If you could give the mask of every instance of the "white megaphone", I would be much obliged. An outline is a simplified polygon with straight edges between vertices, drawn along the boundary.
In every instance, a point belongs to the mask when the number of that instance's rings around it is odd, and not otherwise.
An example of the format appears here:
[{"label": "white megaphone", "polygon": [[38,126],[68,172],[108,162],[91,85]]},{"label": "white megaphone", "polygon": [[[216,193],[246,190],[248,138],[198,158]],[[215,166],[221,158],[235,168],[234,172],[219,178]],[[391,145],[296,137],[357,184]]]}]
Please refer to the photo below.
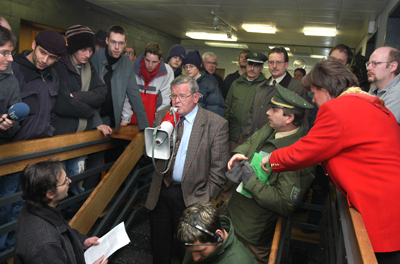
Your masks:
[{"label": "white megaphone", "polygon": [[[157,159],[168,160],[170,157],[170,145],[171,147],[170,138],[172,133],[179,119],[179,115],[176,108],[171,107],[170,111],[167,112],[161,123],[159,127],[153,128],[149,127],[145,129],[145,134],[146,152],[147,156]],[[153,145],[154,147],[154,157],[153,154]]]}]

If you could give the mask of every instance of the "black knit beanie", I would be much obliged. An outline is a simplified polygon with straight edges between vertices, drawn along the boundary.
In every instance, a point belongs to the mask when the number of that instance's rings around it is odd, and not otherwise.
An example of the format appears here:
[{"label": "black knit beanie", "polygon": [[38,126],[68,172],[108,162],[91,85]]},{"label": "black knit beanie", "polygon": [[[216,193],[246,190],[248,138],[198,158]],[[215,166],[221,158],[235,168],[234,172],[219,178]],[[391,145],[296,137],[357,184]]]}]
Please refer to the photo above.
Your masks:
[{"label": "black knit beanie", "polygon": [[68,45],[67,49],[69,54],[71,55],[73,54],[80,49],[89,48],[95,49],[95,38],[94,34],[90,29],[90,28],[85,26],[79,25],[76,25],[69,27],[65,34],[67,38]]},{"label": "black knit beanie", "polygon": [[190,64],[195,65],[199,70],[201,69],[201,65],[202,61],[201,57],[198,51],[196,50],[194,51],[192,51],[188,52],[186,56],[183,60],[183,65]]}]

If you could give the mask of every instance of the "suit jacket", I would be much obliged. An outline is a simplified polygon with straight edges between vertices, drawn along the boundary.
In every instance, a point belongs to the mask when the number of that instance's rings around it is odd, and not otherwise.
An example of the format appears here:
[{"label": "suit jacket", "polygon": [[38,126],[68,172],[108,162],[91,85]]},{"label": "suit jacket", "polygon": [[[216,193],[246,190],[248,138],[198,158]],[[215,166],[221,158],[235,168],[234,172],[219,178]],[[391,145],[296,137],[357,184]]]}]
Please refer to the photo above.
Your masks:
[{"label": "suit jacket", "polygon": [[[189,142],[182,178],[182,189],[184,201],[186,206],[199,201],[204,202],[210,202],[211,197],[217,199],[226,181],[225,172],[229,156],[228,143],[228,122],[218,115],[202,108],[199,106],[194,122]],[[145,205],[149,210],[153,210],[157,204],[164,175],[159,173],[155,170],[153,176],[147,200]],[[153,127],[158,126],[169,109],[169,107],[158,112]],[[155,162],[160,170],[165,170],[168,161],[158,160]]]},{"label": "suit jacket", "polygon": [[355,207],[361,214],[373,248],[375,252],[390,252],[400,250],[400,209],[398,202],[400,179],[399,175],[400,161],[400,129],[394,116],[380,101],[377,97],[352,93],[331,100],[323,104],[320,108],[314,125],[307,135],[289,147],[278,149],[272,152],[270,161],[273,172],[277,172],[297,170],[321,162],[334,184],[347,198],[349,205]]}]

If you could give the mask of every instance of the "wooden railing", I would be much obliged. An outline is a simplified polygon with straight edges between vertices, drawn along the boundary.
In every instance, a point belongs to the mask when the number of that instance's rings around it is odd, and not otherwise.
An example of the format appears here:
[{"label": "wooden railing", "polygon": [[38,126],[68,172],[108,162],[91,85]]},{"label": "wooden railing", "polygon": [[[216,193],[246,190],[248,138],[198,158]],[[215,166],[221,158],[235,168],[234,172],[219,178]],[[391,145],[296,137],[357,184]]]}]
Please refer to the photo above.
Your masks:
[{"label": "wooden railing", "polygon": [[[48,138],[21,141],[0,145],[0,176],[2,176],[21,171],[25,168],[26,165],[51,158],[56,158],[62,161],[105,150],[126,144],[118,141],[104,141],[105,138],[101,132],[96,130],[92,131],[80,132],[71,134],[67,134]],[[113,137],[120,134],[124,134],[128,132],[132,134],[138,134],[137,126],[128,126],[126,127],[122,127],[118,133],[113,135]]]},{"label": "wooden railing", "polygon": [[85,234],[87,233],[110,201],[133,168],[143,153],[144,141],[144,137],[143,133],[137,133],[131,142],[125,150],[105,176],[70,222],[70,226]]},{"label": "wooden railing", "polygon": [[[107,169],[110,169],[95,189],[88,190],[78,196],[85,198],[88,197],[82,206],[70,222],[70,225],[85,234],[88,232],[110,201],[142,155],[144,143],[144,137],[143,133],[139,132],[137,126],[122,127],[116,134],[114,130],[111,137],[104,137],[102,133],[97,130],[57,136],[49,138],[21,141],[0,145],[0,177],[13,173],[21,171],[29,164],[52,158],[62,161],[122,146],[129,144],[123,153],[112,166],[107,164],[92,170],[97,173]],[[9,204],[17,201],[21,199],[20,193],[1,198],[0,200],[2,204]],[[16,220],[0,227],[2,234],[15,230]],[[0,254],[0,262],[11,258],[13,255],[12,249]],[[75,196],[74,198],[65,200],[59,205],[71,203],[69,200],[75,202]],[[77,178],[81,179],[82,177],[80,173]],[[82,174],[91,174],[86,172]]]}]

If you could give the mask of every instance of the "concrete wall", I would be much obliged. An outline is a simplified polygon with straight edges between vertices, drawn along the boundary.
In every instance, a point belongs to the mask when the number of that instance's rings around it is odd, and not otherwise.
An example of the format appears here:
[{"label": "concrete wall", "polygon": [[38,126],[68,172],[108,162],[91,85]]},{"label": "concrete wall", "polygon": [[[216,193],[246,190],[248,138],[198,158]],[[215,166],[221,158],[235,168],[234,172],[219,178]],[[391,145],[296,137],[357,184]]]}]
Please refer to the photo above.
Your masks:
[{"label": "concrete wall", "polygon": [[14,33],[18,38],[21,19],[40,24],[66,30],[70,26],[77,24],[89,26],[95,33],[99,28],[106,31],[109,26],[117,24],[124,26],[128,32],[128,44],[134,46],[139,54],[143,53],[145,45],[149,42],[155,42],[160,44],[163,49],[163,58],[166,59],[169,50],[172,45],[180,43],[180,39],[176,37],[134,21],[128,18],[82,0],[0,0],[0,16],[5,17],[10,23]]}]

